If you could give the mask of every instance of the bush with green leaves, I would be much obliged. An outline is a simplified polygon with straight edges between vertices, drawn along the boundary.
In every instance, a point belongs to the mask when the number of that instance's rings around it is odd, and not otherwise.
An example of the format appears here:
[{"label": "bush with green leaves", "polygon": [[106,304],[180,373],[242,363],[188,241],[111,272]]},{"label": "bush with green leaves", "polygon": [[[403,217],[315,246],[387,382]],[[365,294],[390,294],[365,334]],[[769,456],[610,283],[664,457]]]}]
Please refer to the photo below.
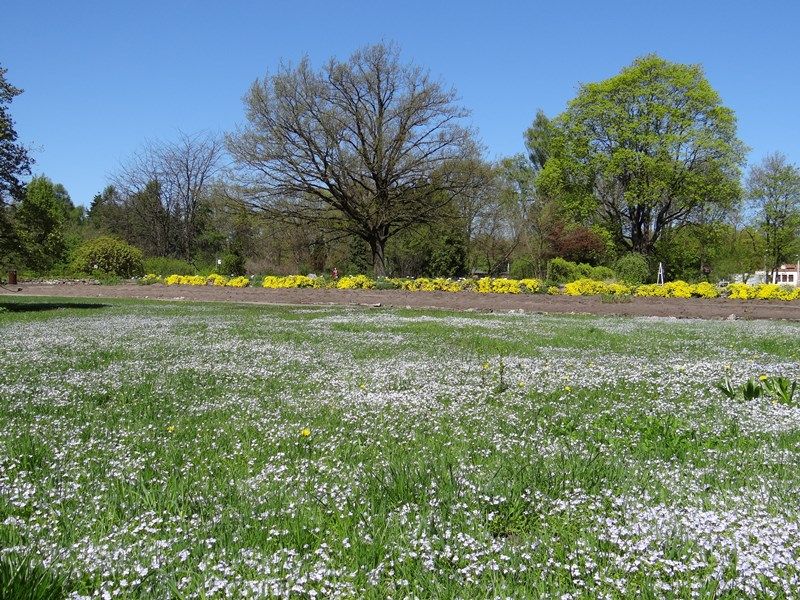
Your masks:
[{"label": "bush with green leaves", "polygon": [[110,237],[99,237],[85,242],[74,251],[72,265],[73,271],[85,273],[93,273],[97,272],[126,278],[144,275],[144,260],[141,250],[123,241]]},{"label": "bush with green leaves", "polygon": [[245,274],[245,260],[243,256],[235,252],[226,252],[221,258],[221,262],[219,268],[220,273],[230,276],[240,276]]},{"label": "bush with green leaves", "polygon": [[642,284],[647,282],[650,276],[650,268],[646,258],[642,254],[631,252],[621,257],[617,262],[615,266],[616,275],[621,280],[627,283],[634,285]]},{"label": "bush with green leaves", "polygon": [[536,277],[538,275],[535,264],[528,258],[521,257],[516,259],[511,263],[509,271],[509,276],[514,279],[523,279]]},{"label": "bush with green leaves", "polygon": [[153,274],[163,276],[167,276],[175,274],[180,275],[196,275],[196,268],[189,262],[179,259],[167,257],[152,257],[144,259],[144,273]]},{"label": "bush with green leaves", "polygon": [[616,279],[616,274],[611,268],[603,266],[596,266],[591,268],[590,278],[595,280],[602,281],[612,280]]},{"label": "bush with green leaves", "polygon": [[577,264],[556,256],[547,263],[547,279],[556,283],[568,283],[574,281],[582,276]]}]

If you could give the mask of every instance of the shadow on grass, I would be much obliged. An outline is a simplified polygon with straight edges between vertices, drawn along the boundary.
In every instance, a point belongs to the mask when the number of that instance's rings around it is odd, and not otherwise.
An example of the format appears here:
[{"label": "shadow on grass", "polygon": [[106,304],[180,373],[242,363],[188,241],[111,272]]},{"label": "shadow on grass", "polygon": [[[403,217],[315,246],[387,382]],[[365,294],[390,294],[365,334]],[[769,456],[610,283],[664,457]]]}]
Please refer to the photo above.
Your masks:
[{"label": "shadow on grass", "polygon": [[38,312],[62,309],[99,309],[108,307],[110,305],[97,303],[59,302],[0,302],[0,311],[6,310],[10,312]]}]

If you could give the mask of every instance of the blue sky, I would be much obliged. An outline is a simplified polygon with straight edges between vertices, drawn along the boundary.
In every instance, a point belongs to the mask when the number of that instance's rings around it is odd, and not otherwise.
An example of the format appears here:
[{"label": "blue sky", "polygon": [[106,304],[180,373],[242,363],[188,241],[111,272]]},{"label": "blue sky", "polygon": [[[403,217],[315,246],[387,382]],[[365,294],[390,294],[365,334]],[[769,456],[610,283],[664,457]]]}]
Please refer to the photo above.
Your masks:
[{"label": "blue sky", "polygon": [[739,117],[739,136],[751,149],[751,163],[774,150],[784,152],[794,163],[800,163],[800,3],[792,1],[690,1],[480,2],[359,2],[127,1],[5,1],[0,11],[6,26],[0,39],[0,63],[8,68],[7,80],[26,91],[10,107],[22,140],[32,146],[36,170],[65,185],[76,203],[86,204],[106,185],[109,175],[147,139],[172,140],[178,131],[228,131],[244,120],[242,97],[252,80],[276,69],[281,60],[295,61],[306,54],[318,65],[333,55],[344,59],[357,47],[383,40],[399,43],[405,60],[421,64],[459,92],[491,160],[523,150],[522,134],[540,107],[550,116],[559,113],[581,84],[609,77],[640,55],[655,51],[671,61],[703,64],[709,80]]}]

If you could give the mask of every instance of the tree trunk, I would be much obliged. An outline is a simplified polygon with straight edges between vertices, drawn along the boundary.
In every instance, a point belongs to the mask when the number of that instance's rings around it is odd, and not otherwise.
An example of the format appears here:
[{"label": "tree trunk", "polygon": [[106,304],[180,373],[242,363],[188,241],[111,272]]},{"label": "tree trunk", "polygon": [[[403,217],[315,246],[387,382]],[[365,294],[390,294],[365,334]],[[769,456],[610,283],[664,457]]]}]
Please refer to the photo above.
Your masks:
[{"label": "tree trunk", "polygon": [[386,276],[385,257],[385,253],[384,255],[386,239],[375,239],[370,241],[370,247],[372,252],[373,272],[376,278]]}]

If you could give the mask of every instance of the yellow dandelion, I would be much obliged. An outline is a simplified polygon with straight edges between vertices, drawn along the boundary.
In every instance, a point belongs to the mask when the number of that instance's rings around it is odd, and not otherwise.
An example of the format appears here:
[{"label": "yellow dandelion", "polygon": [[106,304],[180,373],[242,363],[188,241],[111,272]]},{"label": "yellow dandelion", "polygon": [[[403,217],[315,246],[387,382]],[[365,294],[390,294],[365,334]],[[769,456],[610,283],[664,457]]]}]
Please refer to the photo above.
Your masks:
[{"label": "yellow dandelion", "polygon": [[300,435],[302,437],[308,437],[311,435],[311,431],[310,428],[306,427],[301,430]]},{"label": "yellow dandelion", "polygon": [[759,381],[765,381],[769,378],[765,375],[760,375],[759,377]]},{"label": "yellow dandelion", "polygon": [[166,427],[167,432],[171,433],[175,431],[175,427],[174,425],[170,425]]},{"label": "yellow dandelion", "polygon": [[570,392],[572,390],[571,386],[565,386],[564,390],[567,392]]}]

